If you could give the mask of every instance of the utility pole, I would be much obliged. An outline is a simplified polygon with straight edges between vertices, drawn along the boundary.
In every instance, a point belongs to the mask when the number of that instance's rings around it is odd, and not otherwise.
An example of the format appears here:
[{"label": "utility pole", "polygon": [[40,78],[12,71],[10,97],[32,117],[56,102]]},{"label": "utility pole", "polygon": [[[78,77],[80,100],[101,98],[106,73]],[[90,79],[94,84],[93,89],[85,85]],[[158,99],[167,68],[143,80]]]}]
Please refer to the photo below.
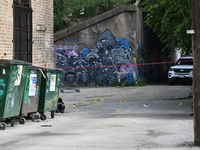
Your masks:
[{"label": "utility pole", "polygon": [[200,0],[191,0],[192,18],[192,29],[194,30],[194,34],[192,36],[192,48],[194,65],[193,72],[193,86],[194,110],[194,143],[196,146],[200,146]]}]

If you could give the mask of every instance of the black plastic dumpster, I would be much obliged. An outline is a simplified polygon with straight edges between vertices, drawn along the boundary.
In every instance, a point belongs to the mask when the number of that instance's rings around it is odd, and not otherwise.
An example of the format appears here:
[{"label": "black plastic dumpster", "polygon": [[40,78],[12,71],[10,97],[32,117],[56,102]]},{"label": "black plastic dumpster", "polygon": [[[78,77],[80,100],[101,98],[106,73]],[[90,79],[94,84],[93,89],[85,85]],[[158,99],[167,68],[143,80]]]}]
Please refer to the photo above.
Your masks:
[{"label": "black plastic dumpster", "polygon": [[11,126],[14,126],[15,121],[15,117],[19,115],[20,110],[21,106],[23,93],[25,86],[24,87],[26,80],[26,75],[30,64],[26,62],[15,60],[10,60],[0,59],[0,129],[5,129],[6,127],[6,123],[11,123]]},{"label": "black plastic dumpster", "polygon": [[63,70],[59,69],[54,69],[44,68],[42,69],[43,71],[41,83],[40,95],[38,108],[38,112],[41,114],[40,119],[42,120],[46,120],[46,115],[43,113],[47,111],[51,112],[51,118],[54,118],[55,112],[57,109],[59,94],[60,88],[60,84],[61,76],[63,72]]},{"label": "black plastic dumpster", "polygon": [[28,71],[26,81],[25,89],[24,91],[22,104],[20,113],[19,118],[19,122],[20,124],[24,124],[26,121],[25,117],[30,118],[33,120],[35,120],[35,114],[36,114],[38,110],[39,98],[41,82],[41,78],[42,74],[41,75],[40,67],[30,66],[28,69]]}]

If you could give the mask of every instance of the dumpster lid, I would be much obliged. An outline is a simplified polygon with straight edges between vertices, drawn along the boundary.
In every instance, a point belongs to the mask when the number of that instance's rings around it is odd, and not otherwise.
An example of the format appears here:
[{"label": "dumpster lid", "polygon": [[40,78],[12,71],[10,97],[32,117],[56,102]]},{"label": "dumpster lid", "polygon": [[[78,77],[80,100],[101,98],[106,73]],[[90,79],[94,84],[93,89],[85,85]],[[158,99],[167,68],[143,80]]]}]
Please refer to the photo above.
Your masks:
[{"label": "dumpster lid", "polygon": [[45,68],[45,71],[50,71],[59,72],[63,72],[64,70],[63,69],[51,68]]},{"label": "dumpster lid", "polygon": [[57,72],[61,73],[64,71],[61,69],[51,68],[47,68],[36,66],[29,66],[29,69],[32,70],[39,70],[44,78],[46,78],[45,72]]},{"label": "dumpster lid", "polygon": [[29,69],[36,70],[41,70],[39,69],[43,70],[43,68],[42,67],[36,66],[31,65],[30,67],[29,65]]},{"label": "dumpster lid", "polygon": [[24,61],[11,59],[0,59],[0,64],[21,64],[26,65],[30,65],[32,64]]},{"label": "dumpster lid", "polygon": [[30,67],[29,65],[29,69],[39,70],[46,71],[50,71],[63,72],[63,69],[53,68],[48,68],[36,66],[31,65]]}]

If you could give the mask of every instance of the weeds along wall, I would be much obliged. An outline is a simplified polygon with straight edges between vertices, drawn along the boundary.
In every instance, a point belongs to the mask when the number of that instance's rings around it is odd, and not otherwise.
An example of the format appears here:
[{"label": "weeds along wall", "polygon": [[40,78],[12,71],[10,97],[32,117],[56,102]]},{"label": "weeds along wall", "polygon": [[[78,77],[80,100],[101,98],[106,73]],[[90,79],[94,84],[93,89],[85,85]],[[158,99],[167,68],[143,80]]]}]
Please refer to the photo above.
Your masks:
[{"label": "weeds along wall", "polygon": [[133,84],[138,81],[138,66],[136,65],[138,61],[138,43],[143,44],[143,33],[142,14],[136,6],[133,5],[128,7],[121,6],[81,23],[79,23],[71,27],[55,33],[54,36],[55,64],[56,68],[61,68],[65,70],[62,81],[63,85],[69,84],[75,82],[76,82],[80,85],[86,86],[95,85],[110,85],[113,81],[117,81],[125,83]]}]

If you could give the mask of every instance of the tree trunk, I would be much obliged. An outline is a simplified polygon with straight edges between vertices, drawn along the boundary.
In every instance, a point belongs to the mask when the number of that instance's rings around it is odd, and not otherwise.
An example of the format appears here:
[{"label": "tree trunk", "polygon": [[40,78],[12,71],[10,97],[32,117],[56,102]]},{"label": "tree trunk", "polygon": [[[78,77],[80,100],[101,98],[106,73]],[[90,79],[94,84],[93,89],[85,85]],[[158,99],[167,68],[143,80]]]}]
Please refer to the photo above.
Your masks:
[{"label": "tree trunk", "polygon": [[192,28],[195,32],[192,37],[192,47],[194,64],[193,73],[193,86],[194,94],[193,92],[194,102],[194,143],[196,146],[200,146],[200,10],[200,0],[191,0],[192,16]]}]

